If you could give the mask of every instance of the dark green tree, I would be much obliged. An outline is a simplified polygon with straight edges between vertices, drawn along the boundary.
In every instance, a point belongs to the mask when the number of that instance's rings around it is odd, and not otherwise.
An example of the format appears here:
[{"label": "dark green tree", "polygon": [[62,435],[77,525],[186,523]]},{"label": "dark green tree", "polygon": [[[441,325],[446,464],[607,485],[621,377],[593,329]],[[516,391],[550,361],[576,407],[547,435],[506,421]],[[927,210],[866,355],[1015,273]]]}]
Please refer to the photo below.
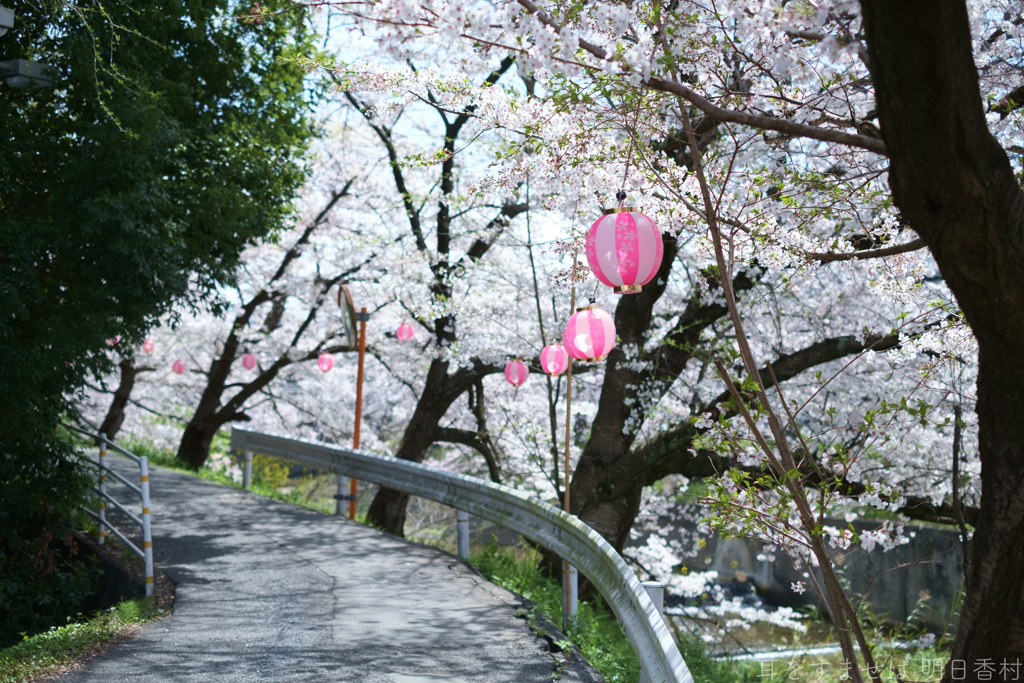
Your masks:
[{"label": "dark green tree", "polygon": [[0,83],[0,374],[0,645],[8,644],[22,632],[43,629],[80,609],[91,578],[69,535],[87,484],[57,426],[86,375],[110,369],[107,339],[120,334],[122,346],[132,348],[156,320],[176,306],[217,306],[216,288],[229,283],[243,248],[257,239],[274,235],[288,216],[291,201],[307,174],[302,157],[313,132],[302,72],[291,58],[311,52],[313,36],[302,13],[261,8],[259,21],[245,20],[251,9],[228,0],[90,0],[77,4],[4,0],[16,15],[16,28],[0,39],[0,60],[29,59],[51,65],[52,88],[17,90]]}]

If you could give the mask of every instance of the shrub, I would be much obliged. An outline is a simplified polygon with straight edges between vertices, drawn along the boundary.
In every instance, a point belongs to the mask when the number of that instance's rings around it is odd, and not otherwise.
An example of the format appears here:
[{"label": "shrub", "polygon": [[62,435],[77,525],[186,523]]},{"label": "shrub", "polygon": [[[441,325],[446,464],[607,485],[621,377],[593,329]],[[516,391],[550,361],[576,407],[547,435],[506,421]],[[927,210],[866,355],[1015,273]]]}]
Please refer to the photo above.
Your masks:
[{"label": "shrub", "polygon": [[19,641],[24,633],[34,634],[66,621],[67,616],[79,613],[98,586],[101,576],[96,559],[81,553],[70,533],[83,515],[78,506],[84,499],[91,481],[75,462],[69,446],[55,437],[50,444],[5,442],[0,454],[0,647]]}]

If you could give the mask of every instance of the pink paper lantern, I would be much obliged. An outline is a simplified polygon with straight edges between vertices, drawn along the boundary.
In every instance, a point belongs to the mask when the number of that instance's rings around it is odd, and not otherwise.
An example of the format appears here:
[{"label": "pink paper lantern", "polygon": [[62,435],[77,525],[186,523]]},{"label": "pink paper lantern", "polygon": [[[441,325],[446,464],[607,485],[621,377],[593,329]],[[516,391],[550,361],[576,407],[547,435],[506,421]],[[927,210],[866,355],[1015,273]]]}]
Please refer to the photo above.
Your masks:
[{"label": "pink paper lantern", "polygon": [[334,362],[333,357],[329,354],[324,353],[319,356],[318,361],[318,366],[321,371],[325,373],[330,371],[334,367]]},{"label": "pink paper lantern", "polygon": [[613,320],[609,314],[603,310],[592,305],[578,310],[570,318],[563,334],[563,343],[569,355],[578,360],[593,361],[603,360],[614,346],[616,331]]},{"label": "pink paper lantern", "polygon": [[413,326],[410,323],[404,322],[397,327],[396,336],[398,340],[404,342],[414,339],[415,333]]},{"label": "pink paper lantern", "polygon": [[173,361],[171,368],[174,373],[179,375],[184,373],[186,368],[184,361],[180,359]]},{"label": "pink paper lantern", "polygon": [[588,233],[586,243],[586,254],[589,265],[595,276],[617,294],[638,293],[656,274],[662,262],[664,247],[660,232],[654,222],[634,207],[619,207],[607,210],[604,215],[593,224]]},{"label": "pink paper lantern", "polygon": [[247,353],[243,355],[242,362],[243,367],[248,370],[251,370],[256,367],[257,363],[257,359],[255,355],[251,353]]},{"label": "pink paper lantern", "polygon": [[562,344],[556,343],[546,346],[541,353],[540,360],[542,368],[550,375],[560,375],[568,369],[569,361],[569,356]]},{"label": "pink paper lantern", "polygon": [[142,344],[142,350],[147,354],[151,354],[155,348],[155,344],[153,340],[146,338]]},{"label": "pink paper lantern", "polygon": [[516,387],[521,386],[526,380],[529,374],[529,369],[527,365],[520,360],[516,359],[509,362],[506,366],[504,372],[506,378],[509,383]]}]

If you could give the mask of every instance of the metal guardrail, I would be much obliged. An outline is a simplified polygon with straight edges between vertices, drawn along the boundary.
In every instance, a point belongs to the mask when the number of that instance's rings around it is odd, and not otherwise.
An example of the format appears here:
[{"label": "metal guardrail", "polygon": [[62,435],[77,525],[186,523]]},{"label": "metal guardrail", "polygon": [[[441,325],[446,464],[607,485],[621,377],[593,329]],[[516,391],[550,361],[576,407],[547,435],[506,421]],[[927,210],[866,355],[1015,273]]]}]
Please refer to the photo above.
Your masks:
[{"label": "metal guardrail", "polygon": [[353,477],[449,505],[510,529],[550,550],[579,569],[598,589],[613,610],[638,657],[642,671],[650,683],[693,683],[693,679],[659,610],[631,569],[604,538],[578,519],[546,503],[533,499],[523,492],[482,480],[391,457],[381,456],[329,444],[232,428],[231,447],[235,452],[250,454],[254,452],[289,460],[312,468]]},{"label": "metal guardrail", "polygon": [[[98,525],[97,544],[103,546],[108,531],[142,559],[145,565],[145,593],[147,597],[152,595],[154,584],[154,566],[153,562],[148,460],[147,456],[137,456],[115,444],[103,434],[94,434],[70,425],[63,425],[67,428],[86,436],[97,440],[99,447],[98,462],[80,454],[80,460],[96,470],[97,484],[92,490],[99,496],[99,509],[94,511],[82,506],[85,511],[96,520]],[[108,502],[141,528],[143,539],[143,549],[139,548],[119,530],[106,520],[106,510]],[[138,486],[107,466],[107,450],[107,446],[132,460],[139,466],[140,473]],[[141,516],[136,515],[129,510],[126,505],[112,497],[106,490],[108,474],[118,480],[141,499]]]}]

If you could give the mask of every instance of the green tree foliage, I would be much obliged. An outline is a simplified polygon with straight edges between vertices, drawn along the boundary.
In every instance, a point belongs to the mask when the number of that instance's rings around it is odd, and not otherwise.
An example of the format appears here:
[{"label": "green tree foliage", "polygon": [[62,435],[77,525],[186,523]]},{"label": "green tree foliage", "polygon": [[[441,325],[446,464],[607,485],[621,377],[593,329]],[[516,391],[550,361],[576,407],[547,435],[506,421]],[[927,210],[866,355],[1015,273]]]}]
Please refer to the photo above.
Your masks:
[{"label": "green tree foliage", "polygon": [[0,377],[0,646],[26,631],[45,629],[81,607],[89,580],[87,566],[64,541],[87,484],[56,428],[70,397],[89,374],[109,367],[107,338],[121,335],[120,348],[133,349],[156,319],[176,305],[216,305],[216,287],[229,283],[245,246],[280,229],[306,172],[302,157],[312,133],[301,70],[289,59],[312,51],[312,36],[299,12],[262,8],[259,21],[245,21],[250,8],[221,0],[90,0],[77,4],[3,0],[16,13],[16,27],[0,39],[0,60],[29,59],[51,65],[52,88],[19,91],[0,83]]}]

